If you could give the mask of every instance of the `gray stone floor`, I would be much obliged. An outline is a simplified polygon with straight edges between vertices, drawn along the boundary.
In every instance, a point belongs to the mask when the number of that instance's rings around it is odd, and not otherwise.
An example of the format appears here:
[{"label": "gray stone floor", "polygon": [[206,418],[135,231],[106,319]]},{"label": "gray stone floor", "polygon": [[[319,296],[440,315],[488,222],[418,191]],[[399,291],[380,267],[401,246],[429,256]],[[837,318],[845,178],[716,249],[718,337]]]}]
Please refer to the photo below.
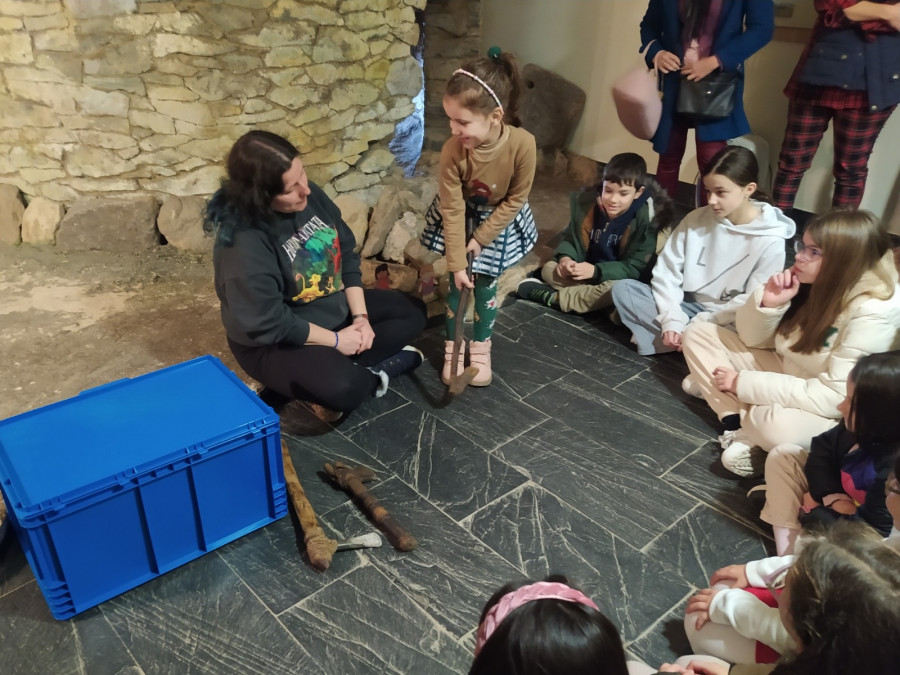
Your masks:
[{"label": "gray stone floor", "polygon": [[287,517],[64,622],[53,620],[14,536],[0,545],[0,671],[7,673],[129,673],[328,673],[466,673],[470,662],[477,619],[485,599],[505,581],[562,572],[588,593],[619,627],[631,654],[654,665],[687,651],[680,616],[686,600],[718,566],[763,556],[771,545],[744,494],[747,485],[727,475],[717,461],[715,420],[703,404],[680,391],[685,368],[680,355],[639,358],[629,346],[627,333],[601,317],[572,317],[517,300],[500,311],[494,338],[495,383],[448,401],[438,375],[442,332],[434,326],[419,341],[429,359],[415,374],[397,379],[390,392],[331,427],[297,403],[282,410],[282,429],[302,482],[326,529],[334,536],[352,536],[374,529],[347,497],[323,479],[323,463],[336,460],[369,466],[379,475],[372,491],[421,544],[413,553],[400,553],[388,546],[364,552],[339,552],[328,571],[318,574],[307,565],[292,517]]}]

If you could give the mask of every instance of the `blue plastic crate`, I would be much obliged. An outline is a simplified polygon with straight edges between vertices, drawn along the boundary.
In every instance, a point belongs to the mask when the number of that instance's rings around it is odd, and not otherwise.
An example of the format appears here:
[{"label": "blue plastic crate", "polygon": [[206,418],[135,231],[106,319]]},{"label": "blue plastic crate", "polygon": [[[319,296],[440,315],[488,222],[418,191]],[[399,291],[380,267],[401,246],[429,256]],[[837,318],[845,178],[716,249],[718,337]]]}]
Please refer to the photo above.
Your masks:
[{"label": "blue plastic crate", "polygon": [[63,620],[151,579],[287,514],[278,416],[215,357],[206,356],[141,376],[114,382],[51,405],[0,421],[0,484],[14,528],[53,615]]}]

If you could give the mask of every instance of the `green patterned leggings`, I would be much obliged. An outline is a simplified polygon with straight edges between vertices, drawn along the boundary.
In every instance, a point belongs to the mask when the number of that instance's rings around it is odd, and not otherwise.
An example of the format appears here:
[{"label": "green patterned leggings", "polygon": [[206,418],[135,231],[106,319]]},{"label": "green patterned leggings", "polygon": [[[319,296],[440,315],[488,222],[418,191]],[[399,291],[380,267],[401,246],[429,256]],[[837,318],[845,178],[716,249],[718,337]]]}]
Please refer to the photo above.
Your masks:
[{"label": "green patterned leggings", "polygon": [[[473,340],[481,342],[490,339],[492,332],[498,308],[496,296],[498,278],[480,274],[474,274],[474,318]],[[456,312],[459,300],[460,291],[456,289],[453,274],[450,274],[450,290],[447,300],[445,318],[446,332],[448,341],[454,339]]]}]

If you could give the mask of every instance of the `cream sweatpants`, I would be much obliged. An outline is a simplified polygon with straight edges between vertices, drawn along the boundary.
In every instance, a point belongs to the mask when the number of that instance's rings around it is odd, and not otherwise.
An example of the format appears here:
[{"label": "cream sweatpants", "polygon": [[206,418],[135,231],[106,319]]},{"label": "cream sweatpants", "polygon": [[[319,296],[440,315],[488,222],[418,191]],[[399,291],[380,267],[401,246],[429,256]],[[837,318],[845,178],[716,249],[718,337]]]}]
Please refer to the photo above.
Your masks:
[{"label": "cream sweatpants", "polygon": [[749,370],[784,373],[781,357],[773,350],[747,347],[735,332],[709,322],[691,322],[684,333],[683,352],[693,378],[703,393],[703,397],[720,419],[732,414],[740,414],[742,428],[753,443],[768,452],[778,444],[792,444],[808,450],[812,438],[836,425],[839,420],[823,417],[803,410],[777,405],[758,405],[742,403],[732,394],[719,391],[713,379],[713,370],[721,365],[738,371]]},{"label": "cream sweatpants", "polygon": [[809,490],[804,468],[810,450],[793,444],[782,444],[773,448],[767,456],[765,466],[766,502],[760,514],[760,519],[772,525],[798,530],[802,527],[797,517],[803,501],[803,495]]}]

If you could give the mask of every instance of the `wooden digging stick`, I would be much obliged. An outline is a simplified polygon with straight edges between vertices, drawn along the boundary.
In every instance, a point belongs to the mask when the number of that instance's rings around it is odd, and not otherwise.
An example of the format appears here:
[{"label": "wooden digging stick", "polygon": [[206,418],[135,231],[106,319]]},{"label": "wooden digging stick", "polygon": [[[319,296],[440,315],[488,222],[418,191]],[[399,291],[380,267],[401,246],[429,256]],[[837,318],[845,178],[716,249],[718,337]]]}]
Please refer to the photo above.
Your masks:
[{"label": "wooden digging stick", "polygon": [[[451,360],[449,395],[454,396],[461,394],[472,381],[478,372],[477,367],[473,366],[466,367],[462,373],[457,376],[459,360],[464,334],[464,324],[471,288],[464,286],[460,291],[456,311],[453,349]],[[480,198],[466,203],[465,226],[467,244],[471,238],[478,218],[477,207],[487,201]],[[467,254],[467,279],[472,282],[472,268],[474,256],[470,250]]]},{"label": "wooden digging stick", "polygon": [[304,535],[304,541],[310,562],[315,569],[322,571],[327,570],[339,543],[328,537],[318,524],[317,517],[305,494],[293,465],[286,442],[282,438],[281,445],[285,478],[287,487]]},{"label": "wooden digging stick", "polygon": [[[458,367],[464,332],[464,318],[471,289],[465,286],[460,291],[457,307],[453,349],[452,353],[449,390],[450,395],[454,396],[463,392],[477,374],[478,370],[475,366],[466,367],[461,375],[457,375]],[[470,252],[468,257],[470,270],[472,256]]]}]

